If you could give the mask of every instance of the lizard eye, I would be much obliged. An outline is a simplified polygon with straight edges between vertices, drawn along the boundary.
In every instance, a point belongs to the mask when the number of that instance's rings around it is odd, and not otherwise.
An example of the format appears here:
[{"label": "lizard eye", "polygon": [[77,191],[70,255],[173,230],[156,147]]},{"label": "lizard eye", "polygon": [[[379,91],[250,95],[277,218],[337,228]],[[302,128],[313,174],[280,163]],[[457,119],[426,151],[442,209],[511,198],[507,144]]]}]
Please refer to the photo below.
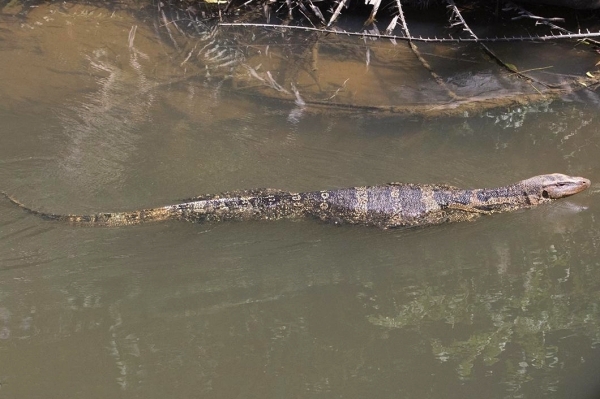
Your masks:
[{"label": "lizard eye", "polygon": [[544,190],[542,192],[542,197],[545,198],[549,198],[549,195],[548,191]]}]

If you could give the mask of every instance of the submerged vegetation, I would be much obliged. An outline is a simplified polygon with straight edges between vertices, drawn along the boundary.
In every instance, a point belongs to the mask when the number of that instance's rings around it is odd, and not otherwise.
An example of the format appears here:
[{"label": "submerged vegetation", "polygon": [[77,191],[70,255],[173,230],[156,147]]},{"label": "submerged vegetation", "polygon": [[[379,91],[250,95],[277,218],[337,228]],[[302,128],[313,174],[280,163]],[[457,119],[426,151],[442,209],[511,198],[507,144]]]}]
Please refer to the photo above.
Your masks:
[{"label": "submerged vegetation", "polygon": [[[201,59],[213,80],[223,76],[237,93],[285,101],[302,111],[320,109],[341,111],[430,115],[451,114],[460,115],[478,113],[487,109],[543,101],[582,90],[596,90],[600,82],[596,49],[600,38],[600,25],[594,11],[585,13],[570,9],[512,3],[444,0],[433,1],[381,0],[279,0],[264,2],[256,0],[230,0],[213,4],[189,3],[184,7],[163,3],[159,7],[163,26],[172,42],[182,43],[176,38],[180,33],[203,38],[204,42],[187,48],[186,60]],[[563,52],[570,52],[572,57],[566,59]]]},{"label": "submerged vegetation", "polygon": [[[178,54],[173,58],[174,64],[204,80],[218,90],[227,89],[239,95],[288,103],[291,109],[290,119],[311,111],[364,112],[380,114],[455,115],[470,115],[494,108],[528,104],[589,90],[595,91],[600,84],[597,49],[600,42],[600,23],[595,11],[582,11],[524,3],[441,0],[222,0],[216,1],[165,0],[154,3],[121,3],[101,1],[93,4],[108,9],[127,8],[149,24],[162,41],[170,45]],[[1,0],[0,11],[24,18],[37,0]],[[133,27],[129,37],[130,47],[134,46],[137,27]]]}]

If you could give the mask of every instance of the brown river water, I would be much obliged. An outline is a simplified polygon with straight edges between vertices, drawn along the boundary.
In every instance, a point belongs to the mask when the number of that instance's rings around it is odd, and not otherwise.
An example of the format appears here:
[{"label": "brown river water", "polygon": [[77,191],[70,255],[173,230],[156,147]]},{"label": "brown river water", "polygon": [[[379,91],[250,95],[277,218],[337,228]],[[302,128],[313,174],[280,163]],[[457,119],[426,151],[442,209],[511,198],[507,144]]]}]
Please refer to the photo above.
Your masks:
[{"label": "brown river water", "polygon": [[[295,73],[298,95],[275,69],[286,57],[279,44],[257,44],[252,52],[242,51],[224,31],[215,36],[186,36],[162,17],[89,6],[46,3],[23,15],[6,7],[0,17],[0,188],[33,208],[56,213],[88,213],[153,207],[201,194],[260,187],[300,191],[391,182],[445,183],[463,187],[494,187],[544,173],[559,172],[591,178],[593,186],[584,193],[536,209],[481,218],[475,222],[409,230],[327,225],[314,220],[210,224],[200,225],[174,221],[121,228],[76,227],[42,220],[0,200],[0,398],[597,398],[600,393],[600,131],[599,96],[585,89],[559,99],[434,115],[430,111],[379,114],[371,109],[322,109],[305,102],[334,98],[360,105],[393,103],[409,97],[423,111],[423,105],[447,102],[441,89],[438,95],[420,87],[414,60],[400,42],[395,48],[408,54],[400,57],[385,43],[348,38],[343,51],[361,61],[346,62],[333,44],[319,64],[320,77],[304,64]],[[443,80],[484,93],[483,86],[507,93],[506,77],[492,71],[477,48],[454,46],[418,47],[435,65],[460,52],[479,74],[447,70]],[[558,64],[568,48],[590,62],[570,71],[582,75],[597,62],[597,54],[564,42],[534,49]],[[388,63],[405,64],[402,78],[392,74]],[[514,80],[520,89],[532,85]]]}]

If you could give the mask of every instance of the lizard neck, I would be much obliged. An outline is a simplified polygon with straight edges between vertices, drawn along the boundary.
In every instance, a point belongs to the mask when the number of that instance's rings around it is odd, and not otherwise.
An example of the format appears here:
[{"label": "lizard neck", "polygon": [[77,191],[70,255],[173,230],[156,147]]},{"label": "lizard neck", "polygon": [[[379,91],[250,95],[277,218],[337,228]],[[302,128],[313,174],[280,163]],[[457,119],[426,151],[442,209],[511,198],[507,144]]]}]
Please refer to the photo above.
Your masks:
[{"label": "lizard neck", "polygon": [[468,206],[478,210],[494,212],[500,212],[513,210],[532,206],[537,204],[539,201],[527,194],[518,183],[513,185],[486,189],[462,190],[455,196],[455,200],[462,205]]}]

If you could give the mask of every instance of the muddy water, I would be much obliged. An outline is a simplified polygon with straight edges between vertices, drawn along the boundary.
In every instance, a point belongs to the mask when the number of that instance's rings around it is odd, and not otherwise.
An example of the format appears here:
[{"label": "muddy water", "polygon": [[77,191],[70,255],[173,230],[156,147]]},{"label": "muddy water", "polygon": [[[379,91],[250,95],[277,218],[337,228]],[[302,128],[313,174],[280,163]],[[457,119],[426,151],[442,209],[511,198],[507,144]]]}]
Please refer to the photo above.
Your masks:
[{"label": "muddy water", "polygon": [[[4,201],[0,202],[0,396],[8,398],[172,397],[225,398],[355,397],[450,398],[480,397],[591,398],[600,391],[600,243],[598,183],[586,193],[534,210],[483,218],[477,222],[403,231],[325,225],[314,221],[257,222],[198,225],[174,222],[123,228],[80,228],[39,220]],[[469,117],[376,116],[365,112],[315,112],[291,102],[262,101],[260,96],[241,96],[225,82],[232,80],[186,58],[165,33],[124,12],[81,6],[47,6],[36,8],[24,19],[4,13],[0,33],[0,187],[34,208],[57,213],[80,213],[149,207],[204,193],[268,186],[297,191],[398,181],[439,182],[468,187],[501,185],[540,173],[563,172],[600,181],[598,96],[584,91],[562,101],[548,101],[529,106],[488,110]]]}]

